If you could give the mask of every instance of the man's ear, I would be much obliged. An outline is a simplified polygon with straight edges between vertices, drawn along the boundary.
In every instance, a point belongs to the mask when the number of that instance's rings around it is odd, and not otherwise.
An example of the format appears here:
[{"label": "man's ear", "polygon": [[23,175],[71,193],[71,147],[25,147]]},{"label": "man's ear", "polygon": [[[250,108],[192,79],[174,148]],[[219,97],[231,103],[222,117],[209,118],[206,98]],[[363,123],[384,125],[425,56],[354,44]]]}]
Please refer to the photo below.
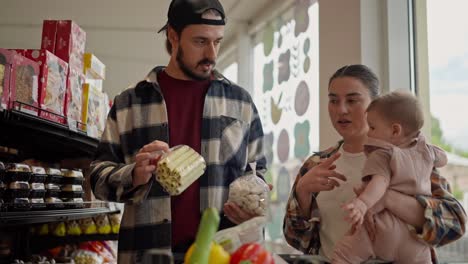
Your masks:
[{"label": "man's ear", "polygon": [[391,128],[392,130],[392,135],[394,136],[398,136],[402,135],[403,131],[403,129],[401,125],[402,124],[397,123],[393,123]]},{"label": "man's ear", "polygon": [[167,34],[168,39],[170,42],[172,46],[172,49],[175,50],[178,48],[179,39],[179,35],[178,34],[173,28],[169,26],[167,30],[168,30],[168,36]]}]

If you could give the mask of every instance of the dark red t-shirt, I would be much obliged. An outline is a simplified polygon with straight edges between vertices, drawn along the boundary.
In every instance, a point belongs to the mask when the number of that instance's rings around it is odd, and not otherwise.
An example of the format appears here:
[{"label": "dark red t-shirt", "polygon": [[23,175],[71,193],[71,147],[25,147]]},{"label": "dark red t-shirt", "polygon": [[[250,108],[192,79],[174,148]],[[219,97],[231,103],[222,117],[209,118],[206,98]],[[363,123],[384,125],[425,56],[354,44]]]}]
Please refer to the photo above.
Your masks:
[{"label": "dark red t-shirt", "polygon": [[[163,70],[158,77],[159,84],[161,88],[166,105],[168,116],[169,138],[169,143],[170,147],[182,144],[188,145],[199,153],[201,149],[201,128],[203,111],[205,96],[210,84],[210,80],[204,81],[191,81],[174,79]],[[176,250],[185,250],[195,238],[201,217],[200,210],[200,195],[199,180],[197,180],[181,194],[171,198],[172,236],[172,247]]]}]

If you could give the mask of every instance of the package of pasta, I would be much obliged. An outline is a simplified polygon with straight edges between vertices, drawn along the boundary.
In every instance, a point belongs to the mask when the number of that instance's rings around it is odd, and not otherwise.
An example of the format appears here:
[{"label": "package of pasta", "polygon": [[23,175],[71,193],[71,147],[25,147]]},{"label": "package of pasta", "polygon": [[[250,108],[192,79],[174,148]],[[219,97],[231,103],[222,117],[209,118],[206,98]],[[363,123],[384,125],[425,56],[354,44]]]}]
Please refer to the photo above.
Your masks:
[{"label": "package of pasta", "polygon": [[38,114],[39,99],[38,95],[39,65],[38,63],[23,56],[19,53],[13,50],[0,49],[0,109],[9,109],[13,108],[34,115]]},{"label": "package of pasta", "polygon": [[44,49],[38,50],[30,50],[16,50],[26,57],[39,63],[41,68],[39,76],[39,96],[40,116],[55,122],[61,123],[65,123],[64,112],[64,108],[67,82],[68,64],[50,52]]},{"label": "package of pasta", "polygon": [[[229,191],[228,202],[232,202],[239,206],[242,209],[252,214],[257,215],[266,215],[268,200],[269,187],[264,180],[257,176],[254,170],[249,173],[245,175],[240,177],[231,183],[229,187]],[[251,165],[252,169],[256,166]]]},{"label": "package of pasta", "polygon": [[156,174],[156,179],[166,192],[174,196],[179,195],[183,192],[195,181],[204,174],[206,167],[206,163],[203,157],[193,149],[186,145],[178,145],[173,147],[167,152],[163,154],[157,163]]}]

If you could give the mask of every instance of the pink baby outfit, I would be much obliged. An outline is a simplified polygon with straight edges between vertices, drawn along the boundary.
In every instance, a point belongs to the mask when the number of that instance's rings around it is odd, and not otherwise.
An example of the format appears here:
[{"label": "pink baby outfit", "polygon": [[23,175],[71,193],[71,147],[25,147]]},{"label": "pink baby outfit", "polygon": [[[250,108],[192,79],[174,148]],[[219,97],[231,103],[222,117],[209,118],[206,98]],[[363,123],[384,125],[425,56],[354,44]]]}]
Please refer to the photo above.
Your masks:
[{"label": "pink baby outfit", "polygon": [[[389,188],[408,195],[431,195],[431,188],[430,177],[433,167],[443,167],[447,162],[447,157],[443,150],[435,146],[426,143],[424,136],[420,134],[418,137],[405,144],[398,146],[379,140],[370,138],[365,146],[365,151],[368,157],[363,170],[363,182],[369,181],[373,174],[388,177],[389,183]],[[333,258],[335,263],[361,263],[371,258],[376,258],[397,263],[431,263],[430,247],[414,237],[411,233],[408,225],[387,210],[384,210],[375,215],[375,219],[377,232],[375,242],[371,241],[365,228],[361,227],[353,236],[346,235],[336,246]],[[408,214],[414,213],[408,210]]]}]

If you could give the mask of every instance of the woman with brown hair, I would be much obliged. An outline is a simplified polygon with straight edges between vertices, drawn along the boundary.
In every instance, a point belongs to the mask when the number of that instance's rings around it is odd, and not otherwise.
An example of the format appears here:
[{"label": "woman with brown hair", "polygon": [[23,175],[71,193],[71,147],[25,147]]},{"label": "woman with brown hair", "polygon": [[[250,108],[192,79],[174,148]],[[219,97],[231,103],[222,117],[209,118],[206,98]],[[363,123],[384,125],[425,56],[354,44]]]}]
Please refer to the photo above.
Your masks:
[{"label": "woman with brown hair", "polygon": [[[366,158],[364,151],[364,143],[367,138],[368,126],[366,120],[366,110],[371,101],[379,95],[379,83],[375,74],[367,67],[363,65],[351,65],[340,68],[330,79],[328,88],[329,94],[328,110],[332,124],[342,139],[336,146],[325,151],[314,154],[302,166],[296,179],[287,205],[284,223],[284,235],[289,244],[307,254],[320,255],[330,260],[336,243],[343,237],[350,227],[349,223],[345,221],[345,212],[340,206],[355,197],[354,187],[359,186],[361,182],[363,168]],[[389,189],[382,199],[376,206],[383,207],[413,227],[417,236],[432,246],[440,246],[456,240],[464,234],[466,215],[462,207],[451,194],[448,182],[434,169],[431,176],[431,185],[432,196],[409,196]],[[366,225],[367,230],[372,238],[374,230],[371,223]],[[366,220],[371,222],[373,218],[371,209]],[[415,212],[407,215],[407,211]]]}]

